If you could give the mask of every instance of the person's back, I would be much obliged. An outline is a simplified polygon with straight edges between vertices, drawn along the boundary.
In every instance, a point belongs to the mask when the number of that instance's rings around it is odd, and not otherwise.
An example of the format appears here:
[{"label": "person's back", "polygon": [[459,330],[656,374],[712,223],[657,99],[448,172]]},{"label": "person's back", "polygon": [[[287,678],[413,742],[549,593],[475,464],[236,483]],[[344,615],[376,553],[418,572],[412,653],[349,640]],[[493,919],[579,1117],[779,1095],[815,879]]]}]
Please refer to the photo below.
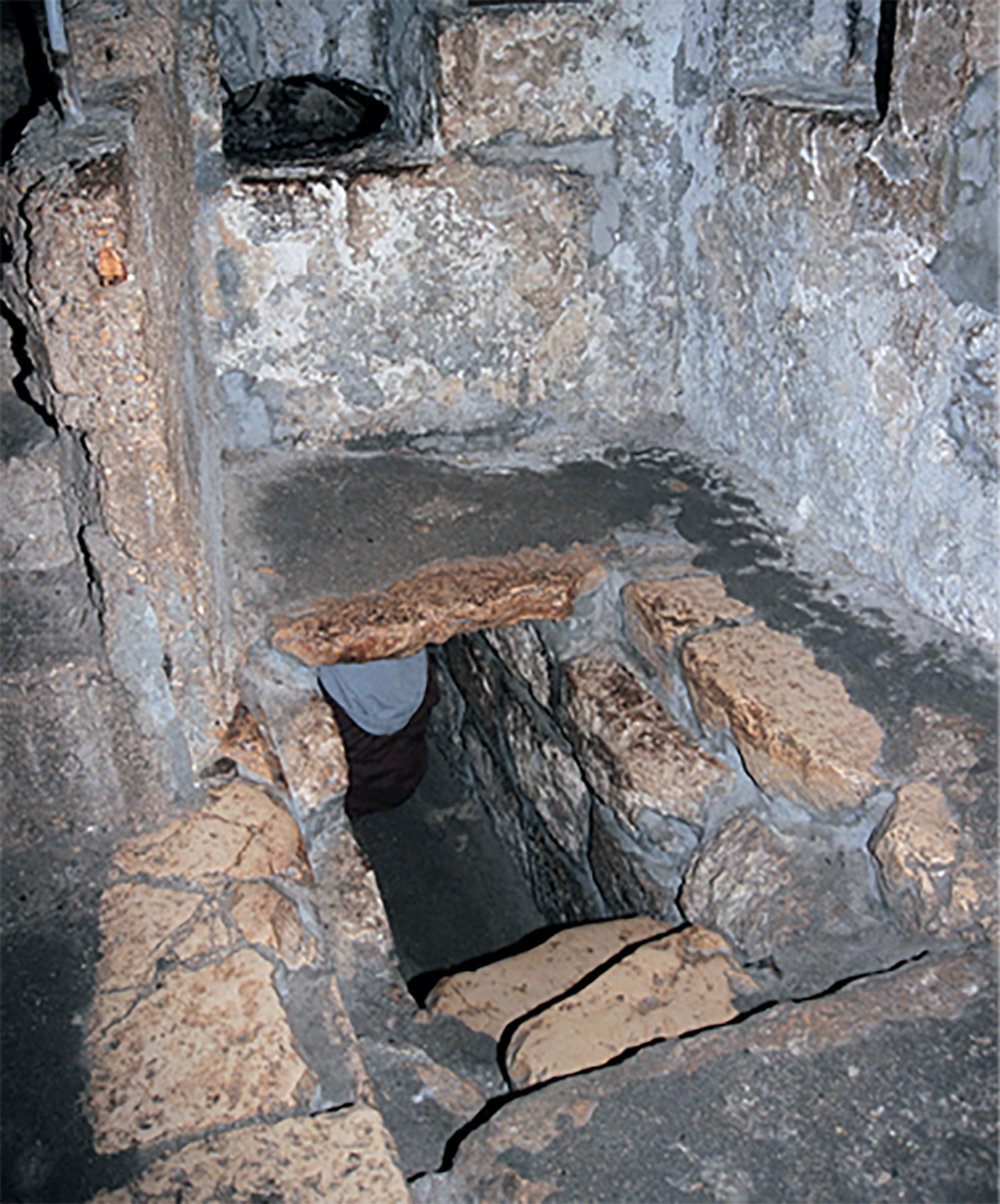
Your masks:
[{"label": "person's back", "polygon": [[332,708],[346,751],[350,780],[344,807],[351,820],[373,812],[391,810],[410,799],[427,770],[426,729],[431,710],[440,697],[426,649],[413,656],[362,663],[322,666],[318,672],[319,686]]}]

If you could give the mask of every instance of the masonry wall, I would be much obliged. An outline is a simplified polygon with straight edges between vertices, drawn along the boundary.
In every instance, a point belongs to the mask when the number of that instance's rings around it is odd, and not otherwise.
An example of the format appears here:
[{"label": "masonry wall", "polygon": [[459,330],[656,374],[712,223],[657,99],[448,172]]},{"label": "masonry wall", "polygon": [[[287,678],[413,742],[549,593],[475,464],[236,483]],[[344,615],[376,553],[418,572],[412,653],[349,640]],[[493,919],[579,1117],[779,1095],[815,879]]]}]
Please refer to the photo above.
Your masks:
[{"label": "masonry wall", "polygon": [[[340,176],[302,170],[294,181],[228,179],[206,198],[199,259],[216,369],[216,400],[226,446],[237,454],[279,445],[310,449],[374,437],[418,437],[431,447],[455,438],[573,455],[650,416],[672,414],[773,485],[793,525],[818,536],[865,571],[904,590],[920,609],[961,631],[991,640],[996,604],[992,515],[995,499],[996,47],[989,5],[900,4],[893,57],[878,49],[879,4],[656,4],[526,6],[496,10],[437,5],[438,133],[421,169]],[[887,117],[879,121],[875,81],[879,70]]]}]

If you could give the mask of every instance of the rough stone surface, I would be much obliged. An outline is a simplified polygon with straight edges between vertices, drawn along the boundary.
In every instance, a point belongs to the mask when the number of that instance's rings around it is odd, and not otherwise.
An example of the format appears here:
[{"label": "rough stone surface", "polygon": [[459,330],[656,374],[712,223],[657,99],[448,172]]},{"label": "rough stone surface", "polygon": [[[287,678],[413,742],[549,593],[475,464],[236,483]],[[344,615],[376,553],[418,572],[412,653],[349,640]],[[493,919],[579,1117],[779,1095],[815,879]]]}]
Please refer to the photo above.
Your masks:
[{"label": "rough stone surface", "polygon": [[930,931],[968,927],[977,921],[995,928],[996,900],[996,878],[982,854],[970,846],[959,822],[941,789],[927,782],[915,782],[902,787],[871,843],[884,889],[901,913],[917,927]]},{"label": "rough stone surface", "polygon": [[668,716],[653,694],[623,665],[607,657],[590,656],[565,665],[566,715],[569,731],[589,783],[597,796],[634,827],[642,809],[666,816],[675,816],[693,825],[703,825],[709,803],[732,786],[734,774],[726,765],[700,748]]},{"label": "rough stone surface", "polygon": [[655,654],[650,655],[651,650],[658,646],[668,651],[672,650],[679,636],[723,622],[737,620],[753,613],[751,608],[727,595],[723,582],[715,575],[684,577],[664,581],[648,580],[628,583],[621,593],[630,632],[640,648],[655,665]]},{"label": "rough stone surface", "polygon": [[848,977],[892,965],[926,947],[926,943],[913,939],[893,917],[875,891],[871,864],[864,850],[847,841],[834,840],[835,830],[781,833],[758,816],[746,811],[738,813],[700,847],[685,880],[679,903],[686,919],[722,932],[746,963],[762,968],[767,993],[781,997],[801,997],[819,992]]},{"label": "rough stone surface", "polygon": [[834,675],[818,669],[811,653],[794,637],[772,631],[761,623],[697,635],[685,647],[682,660],[699,717],[710,727],[731,729],[749,773],[767,794],[784,795],[825,814],[857,806],[877,787],[879,779],[872,773],[883,735],[873,717],[851,703],[845,689]]},{"label": "rough stone surface", "polygon": [[338,995],[325,974],[314,921],[304,922],[303,901],[294,892],[311,878],[294,821],[258,787],[237,782],[223,788],[214,802],[150,835],[122,843],[113,859],[120,878],[104,892],[101,902],[101,953],[94,1001],[87,1016],[87,1045],[90,1068],[88,1106],[97,1151],[104,1153],[193,1137],[213,1127],[236,1124],[252,1116],[281,1116],[310,1107],[342,1105],[354,1099],[357,1068]]},{"label": "rough stone surface", "polygon": [[426,1004],[429,1011],[455,1016],[470,1028],[488,1035],[497,1041],[510,1023],[569,990],[582,978],[634,943],[650,939],[669,930],[668,925],[644,916],[579,926],[558,934],[532,949],[473,971],[465,971],[442,979],[429,994]]},{"label": "rough stone surface", "polygon": [[737,963],[724,939],[709,930],[695,927],[641,945],[601,973],[594,981],[515,1027],[506,1050],[506,1068],[513,1086],[522,1088],[603,1064],[624,1052],[647,1043],[726,1023],[738,1014],[737,996],[753,993],[757,984]]},{"label": "rough stone surface", "polygon": [[268,743],[256,718],[244,703],[240,702],[236,707],[219,747],[220,757],[228,758],[237,763],[249,778],[277,786],[281,780],[281,763]]},{"label": "rough stone surface", "polygon": [[160,1157],[129,1188],[98,1193],[93,1204],[175,1204],[179,1193],[192,1204],[205,1204],[222,1199],[253,1200],[276,1197],[300,1204],[334,1200],[349,1204],[376,1199],[391,1204],[408,1204],[411,1197],[395,1157],[394,1145],[377,1110],[361,1105],[343,1111],[282,1120],[270,1126],[257,1124],[190,1143],[180,1151]]},{"label": "rough stone surface", "polygon": [[484,637],[500,658],[519,675],[528,686],[535,700],[544,708],[550,709],[552,704],[551,669],[544,645],[533,625],[526,623],[511,626],[484,630]]},{"label": "rough stone surface", "polygon": [[318,612],[276,623],[273,639],[275,646],[312,665],[362,661],[414,654],[429,643],[442,643],[455,634],[542,618],[558,619],[568,616],[578,595],[594,587],[603,571],[599,552],[582,546],[560,555],[542,546],[511,557],[428,567],[408,581],[401,581],[384,593],[331,602]]},{"label": "rough stone surface", "polygon": [[[987,1200],[995,1193],[996,1045],[995,973],[988,963],[970,957],[925,960],[801,1004],[788,1003],[725,1027],[647,1048],[620,1065],[548,1085],[509,1102],[463,1142],[451,1170],[434,1185],[444,1199],[462,1201],[559,1198],[605,1202],[686,1199],[742,1199],[754,1204],[780,1200],[895,1200],[903,1190],[930,1200]],[[914,1105],[925,1098],[935,1101],[929,1114]]]},{"label": "rough stone surface", "polygon": [[638,836],[628,830],[611,810],[597,803],[592,810],[588,859],[596,884],[613,915],[647,914],[664,920],[678,927],[684,920],[676,901],[698,840],[695,831],[682,823],[661,820],[659,816]]},{"label": "rough stone surface", "polygon": [[589,815],[589,797],[584,779],[561,734],[548,724],[539,724],[531,709],[509,692],[504,697],[500,712],[503,730],[521,793],[528,799],[554,839],[571,857],[579,858],[585,846]]}]

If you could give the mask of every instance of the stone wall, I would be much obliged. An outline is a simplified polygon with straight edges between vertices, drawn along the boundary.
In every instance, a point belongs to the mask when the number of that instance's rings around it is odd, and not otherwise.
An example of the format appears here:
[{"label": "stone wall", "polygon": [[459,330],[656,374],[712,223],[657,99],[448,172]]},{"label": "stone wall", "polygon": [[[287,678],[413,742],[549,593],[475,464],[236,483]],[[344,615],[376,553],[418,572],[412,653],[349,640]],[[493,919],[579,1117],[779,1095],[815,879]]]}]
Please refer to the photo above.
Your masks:
[{"label": "stone wall", "polygon": [[[205,199],[200,238],[201,285],[216,369],[215,399],[225,446],[235,453],[281,446],[310,449],[386,435],[454,448],[468,441],[572,456],[649,416],[671,414],[771,484],[791,526],[823,541],[954,629],[992,641],[996,607],[992,514],[995,503],[996,48],[988,5],[902,4],[892,56],[878,49],[879,4],[643,4],[612,6],[570,4],[466,11],[462,4],[437,5],[438,138],[427,168],[386,174],[291,171],[282,179],[220,178]],[[888,116],[878,121],[875,77],[881,71]]]}]

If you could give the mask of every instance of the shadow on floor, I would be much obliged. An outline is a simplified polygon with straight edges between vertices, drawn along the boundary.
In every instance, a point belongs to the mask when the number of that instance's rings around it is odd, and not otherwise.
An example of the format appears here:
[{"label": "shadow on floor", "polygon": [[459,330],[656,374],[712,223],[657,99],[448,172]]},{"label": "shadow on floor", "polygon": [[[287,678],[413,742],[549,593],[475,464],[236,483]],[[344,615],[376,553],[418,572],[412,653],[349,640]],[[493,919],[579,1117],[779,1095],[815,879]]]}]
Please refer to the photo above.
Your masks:
[{"label": "shadow on floor", "polygon": [[388,914],[403,975],[417,999],[421,1000],[442,972],[517,946],[546,926],[545,920],[536,907],[528,886],[493,831],[488,816],[430,741],[428,772],[413,798],[394,811],[364,816],[352,824],[358,843],[371,861]]}]

